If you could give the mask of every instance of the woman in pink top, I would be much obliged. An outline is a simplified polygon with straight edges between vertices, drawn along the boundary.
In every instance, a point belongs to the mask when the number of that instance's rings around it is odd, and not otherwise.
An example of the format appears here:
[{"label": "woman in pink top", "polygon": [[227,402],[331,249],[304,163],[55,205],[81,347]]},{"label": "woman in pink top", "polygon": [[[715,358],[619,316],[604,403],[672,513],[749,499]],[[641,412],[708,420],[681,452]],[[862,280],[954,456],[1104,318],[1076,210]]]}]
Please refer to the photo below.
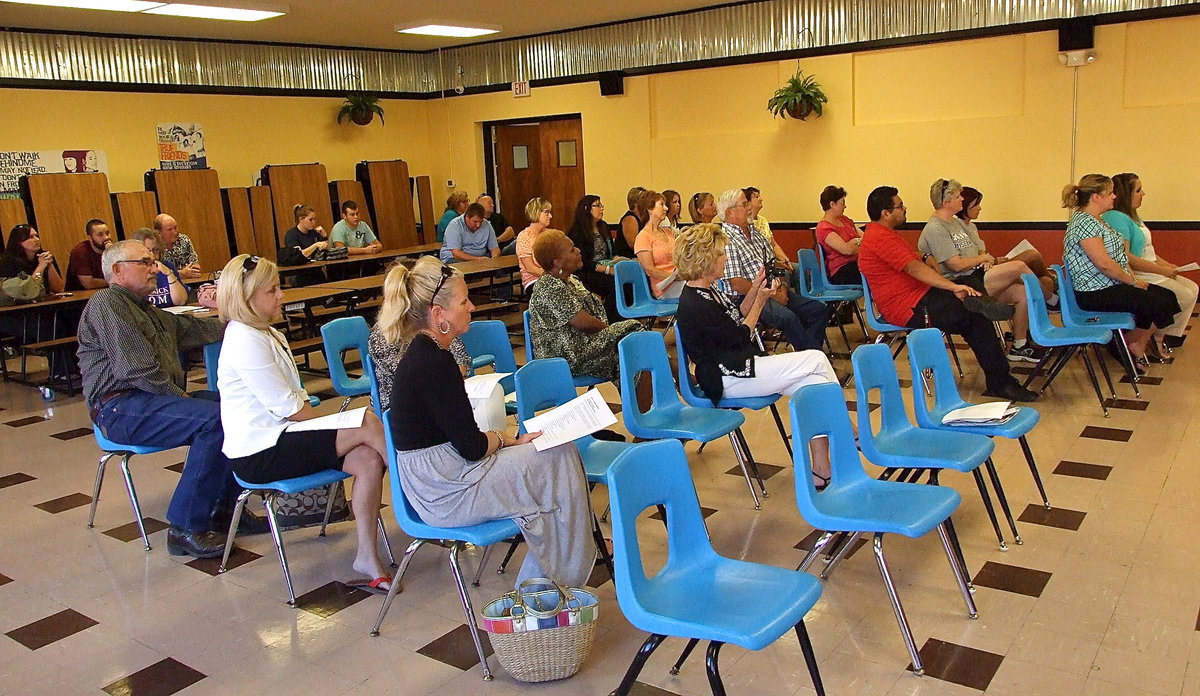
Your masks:
[{"label": "woman in pink top", "polygon": [[516,252],[522,276],[522,285],[526,289],[540,277],[545,272],[533,256],[533,248],[534,242],[539,234],[548,227],[552,219],[551,204],[548,200],[536,196],[528,202],[525,208],[526,215],[531,224],[519,233],[516,242]]},{"label": "woman in pink top", "polygon": [[861,283],[857,260],[863,232],[857,228],[852,220],[844,215],[846,207],[846,192],[842,187],[828,186],[821,193],[820,202],[825,214],[816,226],[816,239],[824,249],[830,281],[834,284],[857,285]]},{"label": "woman in pink top", "polygon": [[[651,290],[655,297],[664,298],[678,298],[684,284],[673,278],[676,271],[674,261],[675,235],[673,229],[661,227],[661,222],[665,219],[667,210],[664,196],[656,191],[646,190],[639,196],[638,205],[648,216],[648,221],[636,237],[634,249],[636,257],[649,278]],[[658,284],[669,278],[673,279],[664,289],[660,289]]]}]

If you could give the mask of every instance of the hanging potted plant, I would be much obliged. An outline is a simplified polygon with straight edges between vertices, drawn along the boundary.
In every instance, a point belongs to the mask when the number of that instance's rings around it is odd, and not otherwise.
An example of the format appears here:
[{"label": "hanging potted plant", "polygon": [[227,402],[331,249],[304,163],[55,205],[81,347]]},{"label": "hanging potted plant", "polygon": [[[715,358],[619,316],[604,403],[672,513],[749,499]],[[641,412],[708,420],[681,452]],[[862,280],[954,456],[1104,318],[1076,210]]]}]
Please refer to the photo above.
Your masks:
[{"label": "hanging potted plant", "polygon": [[822,116],[824,105],[829,100],[813,76],[806,76],[799,70],[768,100],[768,108],[777,118],[784,113],[795,119],[804,120],[810,115]]},{"label": "hanging potted plant", "polygon": [[384,123],[384,111],[378,103],[378,97],[370,94],[358,92],[350,92],[337,115],[337,123],[342,123],[347,116],[354,124],[365,126],[371,123],[376,114],[380,117],[381,124]]}]

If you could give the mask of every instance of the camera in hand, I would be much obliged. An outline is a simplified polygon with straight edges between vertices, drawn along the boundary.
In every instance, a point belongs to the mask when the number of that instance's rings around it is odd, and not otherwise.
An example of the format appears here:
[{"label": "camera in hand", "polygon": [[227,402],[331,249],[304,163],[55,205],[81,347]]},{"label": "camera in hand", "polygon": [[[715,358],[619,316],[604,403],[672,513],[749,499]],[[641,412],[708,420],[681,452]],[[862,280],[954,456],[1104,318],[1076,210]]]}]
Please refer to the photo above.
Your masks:
[{"label": "camera in hand", "polygon": [[769,286],[775,279],[779,279],[787,283],[791,273],[791,268],[786,264],[781,263],[777,260],[773,260],[765,265],[765,274],[766,282]]}]

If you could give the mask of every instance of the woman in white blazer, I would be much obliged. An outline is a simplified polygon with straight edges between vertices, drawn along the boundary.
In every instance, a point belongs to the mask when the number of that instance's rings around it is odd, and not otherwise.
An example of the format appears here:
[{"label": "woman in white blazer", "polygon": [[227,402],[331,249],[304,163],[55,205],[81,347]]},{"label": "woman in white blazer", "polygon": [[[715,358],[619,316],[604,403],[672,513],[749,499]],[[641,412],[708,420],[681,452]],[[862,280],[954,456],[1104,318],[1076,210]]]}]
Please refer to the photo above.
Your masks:
[{"label": "woman in white blazer", "polygon": [[233,470],[244,482],[261,483],[307,475],[335,467],[355,476],[352,505],[356,521],[358,548],[352,567],[369,578],[361,584],[380,593],[390,588],[391,569],[378,556],[376,522],[380,506],[386,447],[382,424],[376,415],[368,411],[360,428],[288,432],[289,425],[318,416],[302,386],[296,364],[285,337],[270,325],[280,317],[283,298],[276,264],[264,258],[242,254],[232,259],[222,272],[216,297],[220,317],[228,322],[220,355],[218,374],[222,423],[225,434],[223,452],[231,461]]}]

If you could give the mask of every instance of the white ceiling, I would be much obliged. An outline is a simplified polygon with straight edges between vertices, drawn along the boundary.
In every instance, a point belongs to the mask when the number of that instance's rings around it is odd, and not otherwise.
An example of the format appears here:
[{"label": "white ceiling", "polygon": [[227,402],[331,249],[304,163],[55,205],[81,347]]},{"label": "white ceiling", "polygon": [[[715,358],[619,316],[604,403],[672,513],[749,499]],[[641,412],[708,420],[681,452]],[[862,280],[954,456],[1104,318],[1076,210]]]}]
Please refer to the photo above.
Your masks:
[{"label": "white ceiling", "polygon": [[[238,22],[179,18],[130,13],[43,7],[0,2],[0,27],[117,34],[129,36],[197,38],[408,50],[425,50],[561,30],[724,4],[694,0],[607,0],[596,5],[577,0],[530,2],[518,0],[461,0],[454,2],[427,0],[278,0],[290,10],[286,16],[255,22]],[[394,31],[395,24],[429,20],[442,23],[468,23],[472,20],[503,27],[502,32],[477,39],[449,39],[404,35]],[[254,3],[237,0],[191,0],[196,3],[254,7]]]}]

